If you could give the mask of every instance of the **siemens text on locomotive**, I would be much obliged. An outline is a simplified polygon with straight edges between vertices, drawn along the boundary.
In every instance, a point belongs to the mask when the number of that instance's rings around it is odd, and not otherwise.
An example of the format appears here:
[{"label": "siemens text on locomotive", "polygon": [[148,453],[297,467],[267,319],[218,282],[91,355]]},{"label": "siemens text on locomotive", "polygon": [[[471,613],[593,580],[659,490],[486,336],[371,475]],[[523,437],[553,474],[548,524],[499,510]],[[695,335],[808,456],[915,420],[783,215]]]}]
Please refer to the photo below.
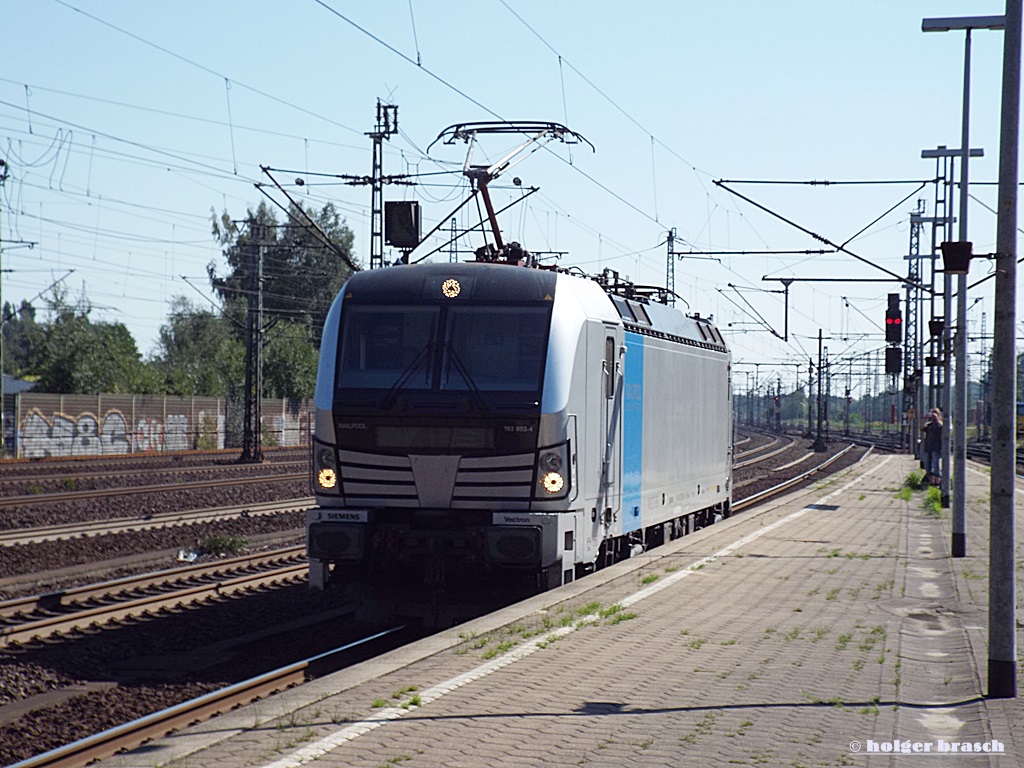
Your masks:
[{"label": "siemens text on locomotive", "polygon": [[536,590],[559,585],[729,514],[731,493],[732,417],[729,352],[719,331],[709,321],[652,300],[614,278],[589,278],[554,269],[481,262],[400,266],[357,273],[345,285],[327,316],[317,380],[313,480],[317,506],[306,513],[310,586],[320,590],[333,583],[453,590],[469,585]]}]

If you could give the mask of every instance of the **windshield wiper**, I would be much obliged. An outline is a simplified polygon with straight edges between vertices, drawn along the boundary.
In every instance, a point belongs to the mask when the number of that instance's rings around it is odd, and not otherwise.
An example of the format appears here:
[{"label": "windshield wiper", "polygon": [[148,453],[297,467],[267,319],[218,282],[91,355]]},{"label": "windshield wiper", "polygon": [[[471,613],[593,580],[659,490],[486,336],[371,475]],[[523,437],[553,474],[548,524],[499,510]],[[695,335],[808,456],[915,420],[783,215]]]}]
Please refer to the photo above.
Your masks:
[{"label": "windshield wiper", "polygon": [[446,342],[443,349],[449,356],[452,365],[462,377],[466,383],[469,391],[475,403],[482,412],[489,412],[490,409],[484,396],[466,367],[462,362],[450,343]]},{"label": "windshield wiper", "polygon": [[404,370],[397,380],[389,389],[381,401],[380,408],[384,410],[389,410],[395,403],[399,394],[405,387],[411,378],[423,365],[429,358],[433,344],[427,344]]}]

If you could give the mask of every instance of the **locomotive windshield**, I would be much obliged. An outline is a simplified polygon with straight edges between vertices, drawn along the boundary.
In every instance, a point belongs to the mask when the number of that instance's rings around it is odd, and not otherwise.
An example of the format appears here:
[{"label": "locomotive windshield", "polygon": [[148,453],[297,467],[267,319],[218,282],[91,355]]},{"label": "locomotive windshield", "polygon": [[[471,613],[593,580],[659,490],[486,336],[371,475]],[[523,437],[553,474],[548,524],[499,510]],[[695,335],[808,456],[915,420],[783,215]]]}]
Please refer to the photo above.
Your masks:
[{"label": "locomotive windshield", "polygon": [[355,305],[346,307],[340,351],[338,389],[389,389],[399,384],[409,389],[431,389],[433,367],[428,360],[441,308],[428,306],[412,307],[404,306]]},{"label": "locomotive windshield", "polygon": [[442,359],[441,389],[464,390],[533,392],[538,390],[541,380],[548,319],[548,308],[518,307],[484,307],[462,306],[448,310]]},{"label": "locomotive windshield", "polygon": [[406,392],[418,390],[537,393],[541,386],[551,304],[540,306],[440,305],[369,305],[353,304],[345,307],[343,314],[337,385],[340,390],[400,390]]}]

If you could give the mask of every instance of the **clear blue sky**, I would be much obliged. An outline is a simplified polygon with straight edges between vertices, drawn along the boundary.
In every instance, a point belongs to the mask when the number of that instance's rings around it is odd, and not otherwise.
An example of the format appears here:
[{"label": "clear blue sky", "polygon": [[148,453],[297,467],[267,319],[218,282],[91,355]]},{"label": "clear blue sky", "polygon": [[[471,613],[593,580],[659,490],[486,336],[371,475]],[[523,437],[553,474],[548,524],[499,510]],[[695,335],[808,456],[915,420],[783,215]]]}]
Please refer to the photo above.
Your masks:
[{"label": "clear blue sky", "polygon": [[[206,264],[222,260],[210,233],[210,208],[241,218],[261,200],[259,166],[330,173],[368,174],[376,99],[398,103],[400,132],[386,146],[385,173],[452,171],[465,160],[462,145],[423,151],[447,124],[490,118],[563,122],[595,144],[537,152],[513,172],[540,192],[502,218],[507,237],[535,250],[568,250],[562,263],[593,272],[609,266],[642,284],[665,284],[665,231],[676,227],[680,250],[816,250],[821,244],[713,185],[714,179],[922,181],[934,177],[935,163],[919,158],[922,148],[959,147],[964,33],[923,34],[923,16],[1001,14],[998,2],[701,2],[646,0],[640,2],[505,0],[246,1],[0,0],[5,59],[0,78],[0,151],[11,168],[1,202],[4,301],[30,299],[72,268],[67,287],[94,302],[96,318],[125,322],[145,354],[152,350],[171,298],[182,294],[202,305],[207,287]],[[822,327],[833,355],[880,349],[885,297],[895,283],[793,284],[788,345],[751,322],[755,312],[781,334],[784,304],[761,276],[882,277],[846,255],[684,258],[676,264],[676,289],[694,311],[712,315],[729,336],[737,361],[807,361]],[[897,273],[905,274],[910,212],[921,197],[932,213],[934,187],[906,183],[850,186],[736,186],[741,192],[833,241],[844,242],[892,207],[896,209],[850,242],[849,248]],[[995,250],[994,186],[997,171],[1002,32],[974,32],[971,145],[986,150],[971,166],[970,236],[978,253]],[[357,257],[368,262],[369,188],[306,185],[302,199],[312,206],[334,201],[356,235]],[[387,189],[386,198],[414,197],[424,203],[424,230],[445,219],[464,191],[464,182],[456,175],[428,177],[431,186]],[[992,329],[991,281],[972,294],[971,333],[979,333],[982,311]],[[496,158],[514,142],[498,137],[479,151]],[[496,190],[499,206],[519,192]]]}]

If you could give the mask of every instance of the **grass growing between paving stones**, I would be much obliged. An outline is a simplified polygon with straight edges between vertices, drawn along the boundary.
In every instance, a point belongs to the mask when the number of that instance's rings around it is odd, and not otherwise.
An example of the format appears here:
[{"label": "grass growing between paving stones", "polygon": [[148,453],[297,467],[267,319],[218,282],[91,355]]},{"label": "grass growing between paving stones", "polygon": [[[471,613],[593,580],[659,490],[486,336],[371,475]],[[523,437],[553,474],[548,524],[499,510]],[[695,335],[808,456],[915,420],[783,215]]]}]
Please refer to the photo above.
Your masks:
[{"label": "grass growing between paving stones", "polygon": [[691,745],[695,744],[699,736],[711,734],[714,725],[717,718],[717,714],[712,712],[707,712],[696,724],[694,730],[686,734],[680,738],[680,744]]},{"label": "grass growing between paving stones", "polygon": [[638,613],[625,611],[621,605],[604,606],[597,600],[572,608],[556,607],[551,614],[546,610],[542,612],[539,620],[528,624],[513,624],[495,631],[478,636],[467,632],[458,634],[462,644],[454,649],[455,655],[464,655],[472,651],[482,651],[480,659],[490,660],[507,652],[524,641],[548,633],[548,637],[535,642],[539,649],[546,649],[559,639],[558,633],[550,633],[554,629],[565,628],[574,625],[578,628],[599,624],[614,625],[637,617]]},{"label": "grass growing between paving stones", "polygon": [[912,491],[921,491],[932,486],[927,485],[925,473],[922,471],[911,471],[904,481],[903,487],[911,490]]},{"label": "grass growing between paving stones", "polygon": [[941,519],[944,515],[941,503],[941,493],[940,489],[927,483],[925,473],[918,471],[909,473],[902,486],[896,494],[897,498],[907,502],[911,501],[914,492],[925,491],[922,503],[926,516]]},{"label": "grass growing between paving stones", "polygon": [[615,625],[634,618],[638,615],[632,612],[624,612],[621,605],[616,604],[600,610],[597,614],[602,618],[607,620],[606,624]]},{"label": "grass growing between paving stones", "polygon": [[[419,686],[415,685],[409,685],[391,693],[391,701],[381,698],[376,699],[371,703],[371,708],[385,708],[391,706],[399,706],[404,709],[408,709],[414,706],[420,706],[422,702],[420,695],[414,692],[419,691]],[[400,701],[407,693],[415,693],[412,697],[404,701]],[[391,702],[398,701],[397,705]]]},{"label": "grass growing between paving stones", "polygon": [[941,503],[941,492],[939,488],[933,486],[928,488],[923,501],[923,506],[925,510],[925,514],[930,517],[942,519],[943,515],[943,511]]},{"label": "grass growing between paving stones", "polygon": [[385,762],[380,764],[378,768],[390,768],[403,762],[410,761],[414,758],[410,756],[406,755],[398,755],[400,756],[392,757]]},{"label": "grass growing between paving stones", "polygon": [[879,706],[881,700],[879,696],[875,696],[870,701],[868,705],[859,710],[859,714],[868,714],[877,716],[880,713]]}]

